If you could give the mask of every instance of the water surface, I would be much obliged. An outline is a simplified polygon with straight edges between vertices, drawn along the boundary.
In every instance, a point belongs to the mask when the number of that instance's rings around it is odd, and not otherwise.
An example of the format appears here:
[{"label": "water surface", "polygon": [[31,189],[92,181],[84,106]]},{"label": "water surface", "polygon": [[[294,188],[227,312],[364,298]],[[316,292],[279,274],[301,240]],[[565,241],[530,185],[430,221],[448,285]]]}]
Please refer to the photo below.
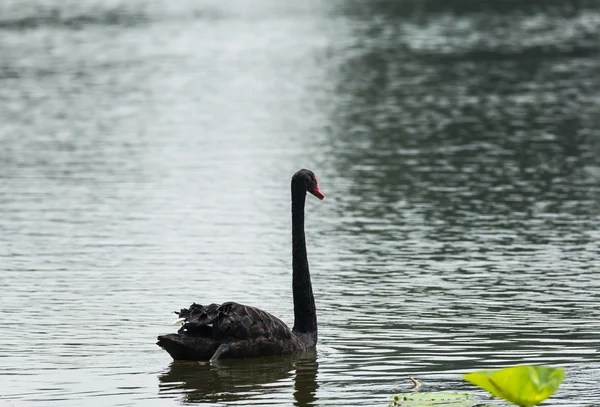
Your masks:
[{"label": "water surface", "polygon": [[[276,1],[190,2],[9,0],[0,4],[0,287],[0,404],[11,406],[178,405],[188,403],[211,405],[386,405],[389,394],[410,390],[409,375],[417,377],[430,390],[474,389],[459,379],[463,371],[521,363],[548,364],[567,368],[567,379],[548,405],[580,406],[600,404],[600,321],[600,121],[600,49],[600,8],[595,2],[373,1],[306,2],[291,6]],[[293,358],[230,362],[215,367],[173,362],[154,342],[156,335],[173,331],[170,312],[194,302],[238,301],[262,307],[292,324],[289,178],[302,166],[316,171],[325,200],[307,199],[307,240],[319,316],[320,342],[316,353]]]}]

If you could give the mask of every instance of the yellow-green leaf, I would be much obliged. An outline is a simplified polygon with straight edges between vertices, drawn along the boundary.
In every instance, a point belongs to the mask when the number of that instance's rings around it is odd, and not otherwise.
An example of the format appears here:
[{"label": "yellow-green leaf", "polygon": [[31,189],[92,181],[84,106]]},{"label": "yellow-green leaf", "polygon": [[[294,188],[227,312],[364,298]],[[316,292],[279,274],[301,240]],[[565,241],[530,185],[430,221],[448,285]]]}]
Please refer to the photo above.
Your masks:
[{"label": "yellow-green leaf", "polygon": [[488,391],[496,396],[523,407],[529,407],[540,403],[552,395],[557,389],[565,377],[564,369],[539,366],[516,366],[498,370],[485,370],[463,375],[464,379]]}]

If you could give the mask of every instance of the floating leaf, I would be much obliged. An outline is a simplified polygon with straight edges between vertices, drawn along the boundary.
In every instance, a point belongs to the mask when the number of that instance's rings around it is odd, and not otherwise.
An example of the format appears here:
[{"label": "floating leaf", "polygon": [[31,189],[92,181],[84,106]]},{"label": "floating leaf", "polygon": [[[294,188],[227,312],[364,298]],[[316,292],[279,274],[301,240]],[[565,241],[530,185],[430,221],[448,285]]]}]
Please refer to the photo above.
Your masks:
[{"label": "floating leaf", "polygon": [[473,394],[452,392],[438,392],[434,393],[410,393],[395,395],[392,398],[391,406],[422,407],[470,407],[477,404]]},{"label": "floating leaf", "polygon": [[539,366],[516,366],[498,370],[485,370],[463,375],[464,379],[488,391],[496,396],[523,407],[530,407],[540,403],[552,395],[557,389],[565,377],[565,373],[564,369]]}]

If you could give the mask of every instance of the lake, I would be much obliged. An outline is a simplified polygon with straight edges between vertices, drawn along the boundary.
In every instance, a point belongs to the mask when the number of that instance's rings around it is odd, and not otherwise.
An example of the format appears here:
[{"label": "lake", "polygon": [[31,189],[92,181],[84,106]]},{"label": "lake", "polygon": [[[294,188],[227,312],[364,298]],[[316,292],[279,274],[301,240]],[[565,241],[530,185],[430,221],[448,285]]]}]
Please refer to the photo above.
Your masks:
[{"label": "lake", "polygon": [[[386,406],[390,395],[411,390],[409,375],[421,380],[426,391],[473,390],[482,401],[486,395],[460,379],[465,371],[527,363],[565,367],[568,377],[547,405],[579,406],[600,404],[600,143],[600,3],[596,1],[369,0],[284,2],[273,0],[242,1],[142,0],[4,0],[0,5],[0,400],[2,406],[176,406],[193,402],[208,405]],[[297,357],[226,361],[216,366],[174,362],[155,344],[157,335],[176,331],[174,311],[191,304],[232,301],[258,306],[292,324],[290,178],[301,167],[315,171],[326,200],[307,198],[307,245],[318,312],[319,340],[317,351]]]}]

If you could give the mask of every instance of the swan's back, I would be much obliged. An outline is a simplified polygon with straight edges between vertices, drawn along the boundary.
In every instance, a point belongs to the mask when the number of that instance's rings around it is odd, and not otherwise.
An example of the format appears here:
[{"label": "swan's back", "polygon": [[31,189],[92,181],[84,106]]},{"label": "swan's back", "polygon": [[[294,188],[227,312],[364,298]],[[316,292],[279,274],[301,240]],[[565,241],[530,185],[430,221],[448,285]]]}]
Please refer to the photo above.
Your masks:
[{"label": "swan's back", "polygon": [[292,333],[283,321],[269,313],[257,308],[233,302],[227,302],[220,305],[212,304],[206,307],[195,303],[191,305],[189,309],[183,309],[178,313],[181,318],[185,318],[185,322],[179,332],[186,332],[191,335],[209,337],[215,339],[259,339],[263,338],[274,339],[291,339]]}]

